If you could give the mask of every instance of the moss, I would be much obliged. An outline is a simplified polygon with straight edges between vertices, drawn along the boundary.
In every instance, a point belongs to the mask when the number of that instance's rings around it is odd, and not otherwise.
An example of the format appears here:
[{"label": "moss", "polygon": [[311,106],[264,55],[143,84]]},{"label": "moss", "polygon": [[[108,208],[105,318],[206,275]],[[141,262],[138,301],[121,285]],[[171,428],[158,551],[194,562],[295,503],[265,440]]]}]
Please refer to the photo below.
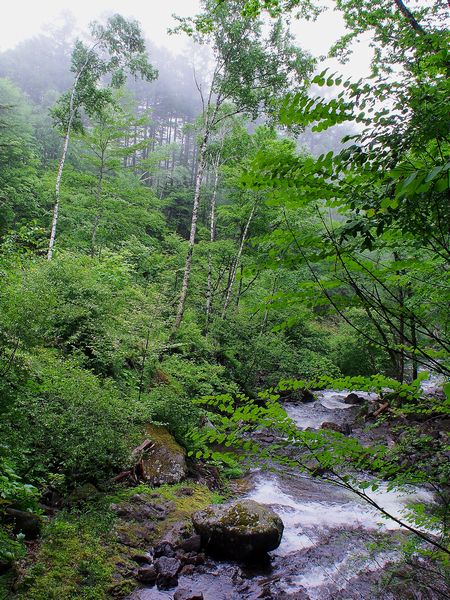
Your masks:
[{"label": "moss", "polygon": [[12,595],[11,589],[13,584],[14,578],[14,574],[12,570],[10,570],[0,575],[0,600],[9,600]]},{"label": "moss", "polygon": [[162,445],[167,448],[167,449],[176,453],[185,453],[184,449],[178,444],[173,436],[169,432],[165,427],[150,424],[145,427],[146,436],[158,445]]},{"label": "moss", "polygon": [[[141,485],[133,488],[119,489],[93,502],[85,504],[72,512],[62,512],[45,526],[40,546],[32,564],[28,565],[19,585],[17,600],[105,600],[112,597],[121,598],[127,596],[136,585],[131,572],[138,566],[129,558],[136,551],[118,542],[117,533],[121,532],[130,538],[134,547],[149,547],[160,538],[174,523],[190,519],[190,514],[222,499],[202,485],[184,483],[176,485],[165,485],[157,488]],[[155,523],[155,530],[144,542],[140,537],[141,524],[120,519],[109,509],[110,505],[129,502],[136,493],[148,496],[150,502],[170,502],[171,509],[166,519]],[[193,492],[183,493],[183,488],[189,488]]]},{"label": "moss", "polygon": [[116,557],[115,546],[109,532],[111,517],[101,512],[94,511],[84,515],[62,513],[46,526],[35,563],[30,567],[20,582],[18,597],[24,600],[44,600],[77,599],[102,600],[108,597],[106,591],[111,583],[116,566]]}]

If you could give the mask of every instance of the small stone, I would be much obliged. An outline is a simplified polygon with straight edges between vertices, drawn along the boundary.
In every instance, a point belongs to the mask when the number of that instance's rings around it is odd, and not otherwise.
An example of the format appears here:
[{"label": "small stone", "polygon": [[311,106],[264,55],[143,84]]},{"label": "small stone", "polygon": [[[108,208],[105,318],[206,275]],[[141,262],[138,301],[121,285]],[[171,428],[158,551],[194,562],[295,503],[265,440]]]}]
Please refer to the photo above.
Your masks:
[{"label": "small stone", "polygon": [[202,592],[196,592],[191,589],[189,589],[179,588],[175,593],[173,597],[174,600],[204,600],[204,597]]},{"label": "small stone", "polygon": [[151,557],[145,554],[135,554],[131,556],[131,559],[135,562],[139,564],[150,564],[152,561]]},{"label": "small stone", "polygon": [[192,564],[187,564],[181,569],[180,574],[180,575],[185,576],[190,576],[194,574],[195,570],[195,566]]},{"label": "small stone", "polygon": [[155,567],[157,572],[164,577],[171,578],[175,578],[181,568],[181,561],[175,558],[162,556],[155,561]]},{"label": "small stone", "polygon": [[134,494],[130,499],[130,501],[137,503],[146,503],[148,500],[148,496],[147,496],[143,494]]},{"label": "small stone", "polygon": [[142,567],[138,570],[136,578],[137,578],[139,582],[147,584],[153,584],[156,582],[158,575],[155,566],[152,565],[148,566]]},{"label": "small stone", "polygon": [[187,487],[183,487],[178,490],[177,489],[176,495],[179,497],[187,496],[191,496],[194,494],[194,490],[191,488]]},{"label": "small stone", "polygon": [[350,425],[346,423],[342,425],[336,424],[338,423],[329,422],[325,422],[321,424],[321,429],[324,429],[334,431],[340,433],[344,435],[349,435],[352,431],[351,427]]},{"label": "small stone", "polygon": [[175,558],[173,558],[162,556],[155,561],[155,567],[158,574],[157,581],[156,581],[158,589],[169,589],[176,586],[178,583],[178,573],[181,568],[181,561]]},{"label": "small stone", "polygon": [[161,542],[154,547],[154,551],[153,553],[155,558],[166,556],[165,557],[173,558],[175,555],[175,551],[172,545],[168,542],[164,541],[165,542]]},{"label": "small stone", "polygon": [[351,393],[347,395],[343,401],[344,403],[349,404],[357,405],[361,405],[365,403],[365,399],[362,397],[353,392],[351,392]]},{"label": "small stone", "polygon": [[173,577],[169,577],[163,576],[159,574],[156,581],[156,584],[159,590],[167,590],[176,587],[178,584],[178,576]]}]

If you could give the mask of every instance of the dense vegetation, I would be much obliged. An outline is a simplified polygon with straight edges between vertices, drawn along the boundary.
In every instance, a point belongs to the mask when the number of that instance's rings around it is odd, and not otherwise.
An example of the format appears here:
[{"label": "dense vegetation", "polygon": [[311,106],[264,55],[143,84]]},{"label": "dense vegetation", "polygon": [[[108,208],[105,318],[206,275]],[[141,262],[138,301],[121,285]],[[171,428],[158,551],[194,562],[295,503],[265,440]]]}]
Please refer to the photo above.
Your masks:
[{"label": "dense vegetation", "polygon": [[[252,407],[243,417],[237,405],[234,423],[267,418],[257,399],[258,392],[298,378],[310,386],[350,376],[364,376],[358,387],[398,389],[393,415],[448,416],[449,385],[446,398],[424,400],[416,388],[396,386],[416,380],[421,369],[449,377],[450,238],[448,80],[449,64],[446,2],[424,2],[412,12],[402,2],[337,0],[349,32],[330,52],[345,57],[356,36],[369,31],[375,47],[371,78],[354,82],[318,69],[314,58],[297,47],[286,26],[295,11],[314,19],[317,8],[307,1],[202,1],[202,15],[178,22],[175,32],[188,34],[205,54],[194,80],[186,60],[147,44],[147,56],[139,26],[116,16],[76,42],[71,31],[27,40],[0,55],[0,517],[7,506],[38,511],[38,502],[57,504],[84,483],[100,486],[131,464],[130,450],[140,442],[145,423],[163,423],[187,449],[210,458],[198,430],[206,405],[193,399],[245,393]],[[380,473],[394,475],[398,482],[425,481],[436,486],[445,504],[448,500],[448,437],[438,441],[421,438],[422,450],[441,458],[421,479],[421,464],[403,469],[390,457],[380,457]],[[0,566],[24,555],[23,543],[0,525]],[[353,453],[356,461],[368,461],[348,442],[334,446],[337,462]],[[449,544],[445,509],[438,516],[442,525],[441,556]],[[410,421],[401,451],[407,455],[416,434]],[[336,131],[347,133],[342,143],[336,140]]]}]

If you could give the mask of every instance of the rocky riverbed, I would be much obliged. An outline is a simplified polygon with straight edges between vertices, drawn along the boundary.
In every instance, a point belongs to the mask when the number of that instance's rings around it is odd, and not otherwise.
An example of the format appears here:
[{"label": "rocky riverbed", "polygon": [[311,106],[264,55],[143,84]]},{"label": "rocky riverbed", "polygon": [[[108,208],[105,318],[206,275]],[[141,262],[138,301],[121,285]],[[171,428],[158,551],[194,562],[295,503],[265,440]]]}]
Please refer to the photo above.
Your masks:
[{"label": "rocky riverbed", "polygon": [[[266,598],[301,600],[356,600],[378,598],[385,600],[397,600],[401,598],[440,598],[431,591],[429,595],[399,586],[396,591],[388,590],[385,585],[389,566],[399,560],[398,547],[404,535],[398,523],[384,517],[376,510],[350,492],[312,478],[277,469],[276,473],[256,471],[250,474],[242,488],[244,497],[272,508],[281,518],[284,524],[284,533],[280,546],[265,557],[244,564],[228,560],[214,560],[202,555],[201,564],[196,564],[190,569],[180,569],[176,587],[166,590],[144,586],[133,593],[128,600],[182,599],[229,600]],[[357,435],[363,442],[381,438],[386,443],[390,443],[389,431],[385,428],[375,429],[368,434],[356,420],[363,402],[373,404],[372,411],[376,406],[376,396],[362,393],[349,398],[348,392],[326,391],[318,392],[315,400],[305,403],[286,403],[285,408],[298,427],[318,429],[323,425]],[[371,495],[376,502],[394,516],[401,518],[410,502],[433,503],[433,495],[428,489],[411,489],[401,492],[388,491],[382,486]]]}]

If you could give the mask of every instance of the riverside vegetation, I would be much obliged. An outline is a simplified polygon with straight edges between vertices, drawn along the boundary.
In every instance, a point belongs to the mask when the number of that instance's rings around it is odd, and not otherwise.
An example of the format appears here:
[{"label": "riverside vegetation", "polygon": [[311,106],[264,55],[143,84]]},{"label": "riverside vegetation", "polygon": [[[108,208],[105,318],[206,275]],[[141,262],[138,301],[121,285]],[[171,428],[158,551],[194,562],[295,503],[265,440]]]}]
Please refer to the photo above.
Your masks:
[{"label": "riverside vegetation", "polygon": [[[159,541],[168,527],[233,494],[229,480],[241,476],[250,463],[273,464],[344,487],[370,503],[370,491],[385,482],[392,489],[413,484],[434,491],[435,503],[417,505],[400,522],[407,532],[397,564],[408,584],[396,597],[439,598],[449,594],[449,397],[450,204],[448,4],[443,1],[406,4],[399,0],[334,0],[348,30],[329,52],[345,61],[360,35],[369,35],[374,49],[371,76],[358,82],[318,68],[318,59],[298,47],[288,28],[293,16],[314,20],[322,9],[307,0],[202,0],[200,15],[176,21],[172,34],[189,36],[203,64],[193,74],[187,60],[144,41],[139,24],[116,15],[76,39],[70,20],[60,31],[30,39],[0,54],[0,597],[24,599],[125,597],[133,588],[137,554]],[[364,406],[360,418],[394,436],[368,443],[338,431],[297,430],[279,402],[289,398],[299,403],[321,388],[375,392],[381,400],[369,416]],[[154,480],[145,471],[145,453],[161,435],[170,455],[181,451],[182,476],[189,482]],[[432,393],[425,396],[420,384],[432,372],[441,382]],[[152,511],[151,528],[142,526],[144,512]],[[258,442],[258,435],[269,428],[269,442]]]}]

